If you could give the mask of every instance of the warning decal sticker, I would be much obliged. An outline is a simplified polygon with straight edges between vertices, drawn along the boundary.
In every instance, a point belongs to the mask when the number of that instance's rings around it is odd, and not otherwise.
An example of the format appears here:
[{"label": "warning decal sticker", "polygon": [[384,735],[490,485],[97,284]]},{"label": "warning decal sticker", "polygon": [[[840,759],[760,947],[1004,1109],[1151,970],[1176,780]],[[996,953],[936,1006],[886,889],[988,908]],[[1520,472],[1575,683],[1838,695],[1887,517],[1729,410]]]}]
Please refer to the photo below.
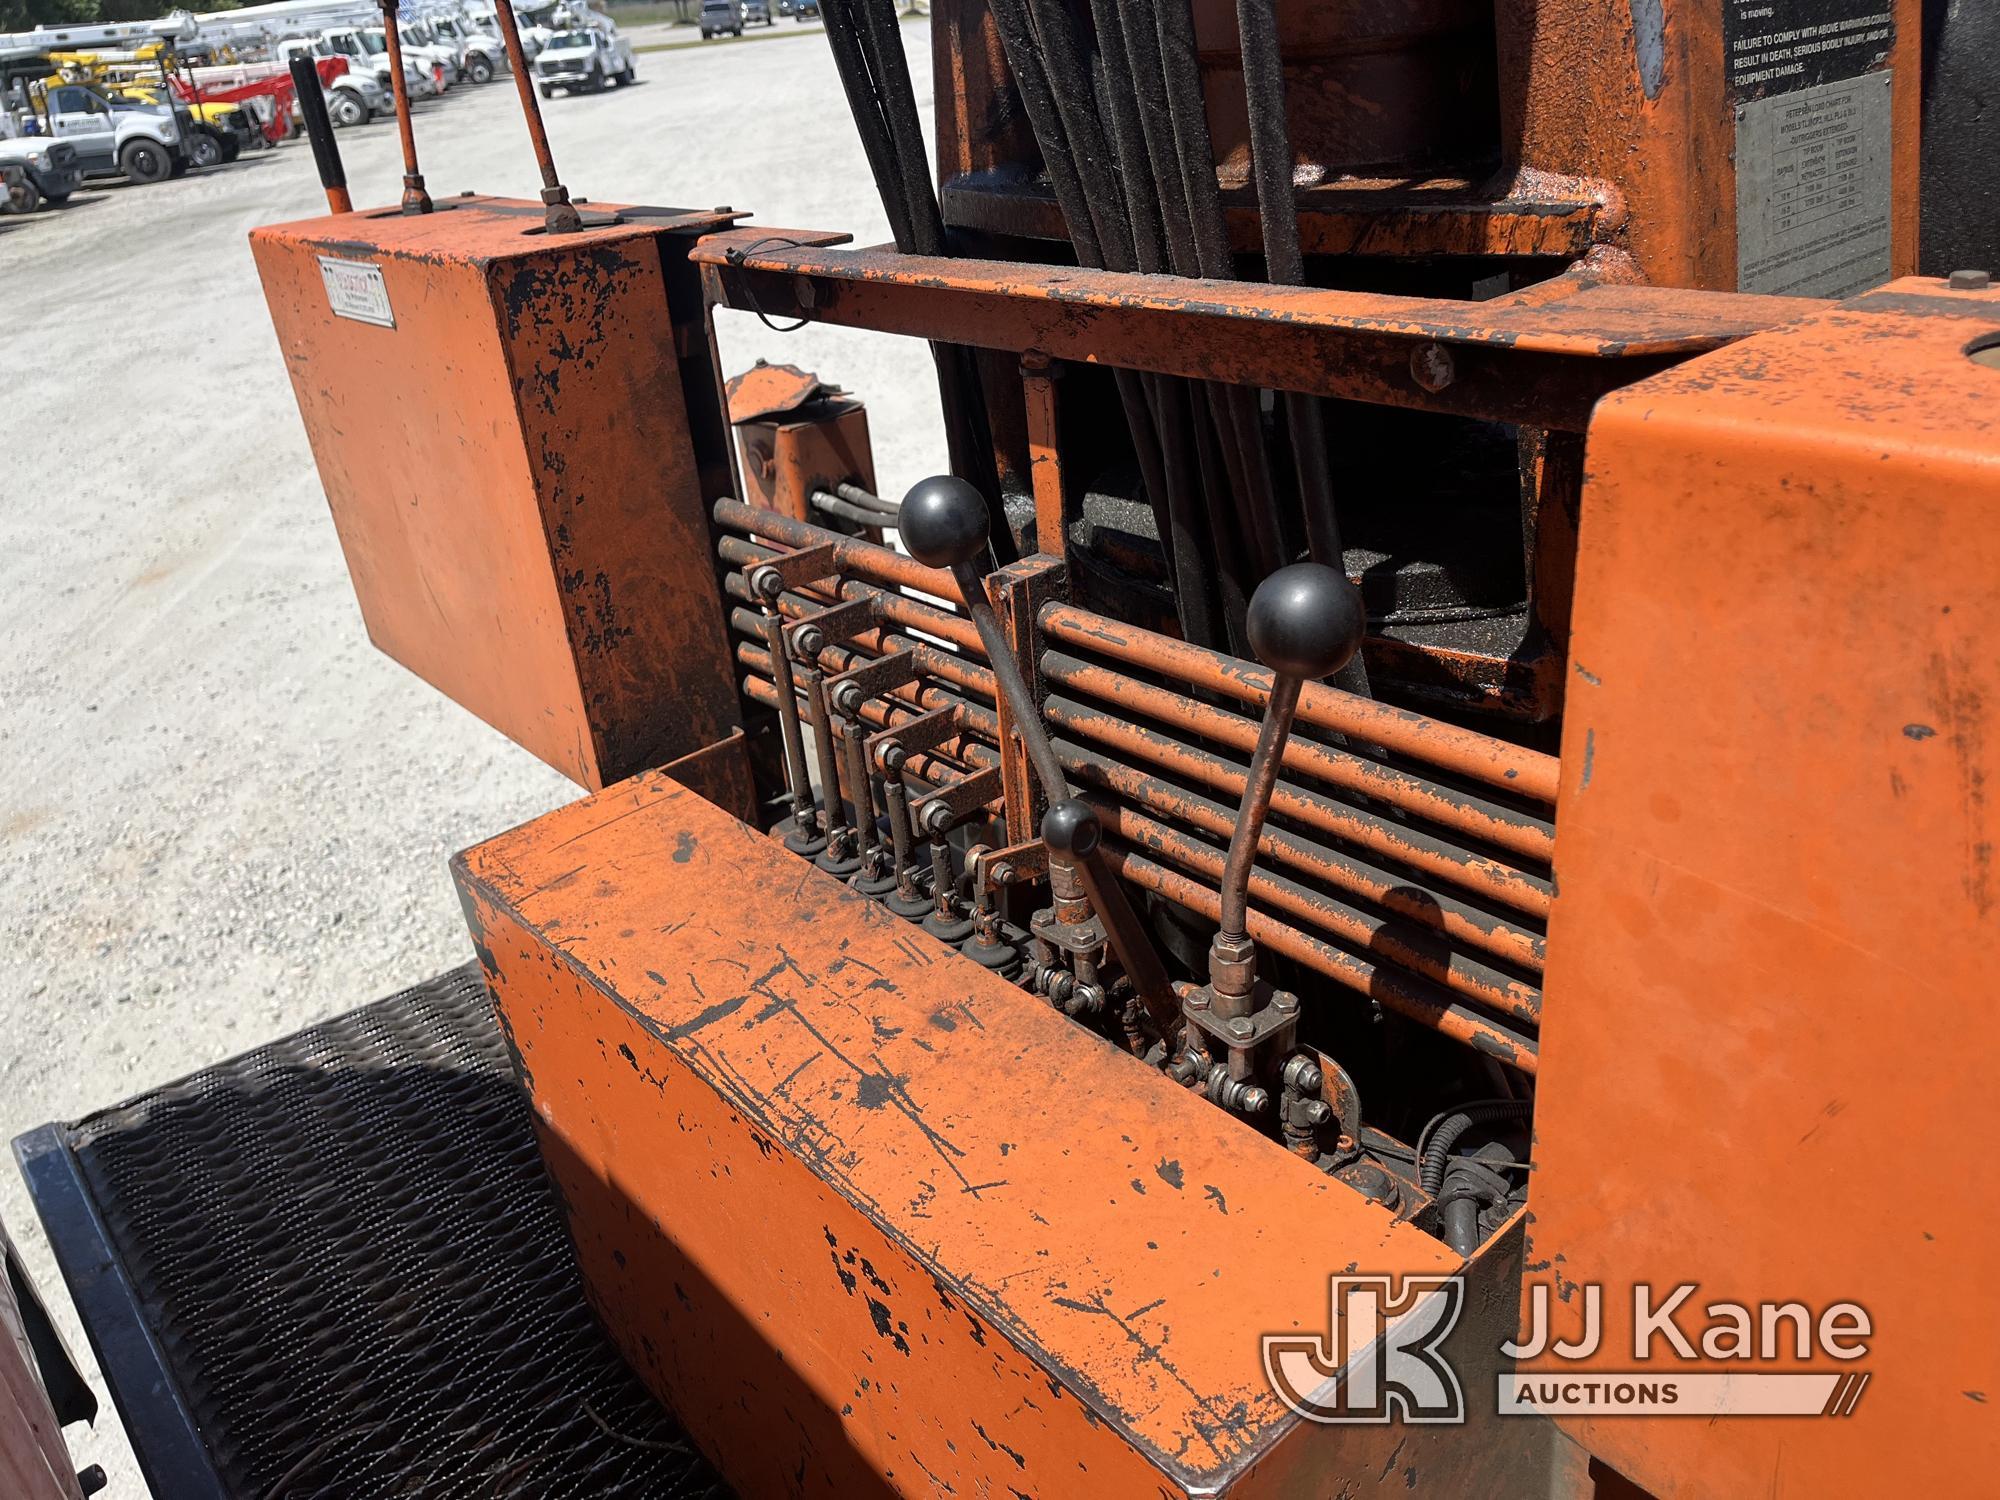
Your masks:
[{"label": "warning decal sticker", "polygon": [[1812,88],[1830,82],[1854,78],[1881,65],[1894,47],[1896,32],[1894,0],[1723,0],[1725,73],[1732,96],[1741,99]]}]

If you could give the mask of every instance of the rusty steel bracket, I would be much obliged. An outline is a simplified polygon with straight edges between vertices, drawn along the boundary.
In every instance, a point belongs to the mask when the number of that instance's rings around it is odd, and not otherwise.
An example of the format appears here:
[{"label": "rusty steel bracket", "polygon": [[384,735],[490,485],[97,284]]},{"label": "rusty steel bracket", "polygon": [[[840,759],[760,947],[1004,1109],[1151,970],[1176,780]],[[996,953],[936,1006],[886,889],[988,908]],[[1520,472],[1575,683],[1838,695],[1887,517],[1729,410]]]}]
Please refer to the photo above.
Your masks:
[{"label": "rusty steel bracket", "polygon": [[960,710],[953,704],[926,712],[879,731],[869,737],[867,744],[871,761],[880,767],[882,753],[893,745],[910,754],[917,754],[935,750],[960,735]]},{"label": "rusty steel bracket", "polygon": [[754,564],[748,570],[748,581],[761,597],[767,597],[760,579],[765,576],[776,578],[778,592],[795,591],[803,586],[839,574],[837,549],[833,543],[822,543],[791,552],[781,552]]},{"label": "rusty steel bracket", "polygon": [[998,766],[985,768],[942,786],[914,800],[910,806],[912,823],[920,834],[929,835],[963,822],[1002,795],[1002,777]]},{"label": "rusty steel bracket", "polygon": [[1048,851],[1045,843],[1037,837],[1030,840],[1005,846],[993,851],[990,866],[994,883],[1005,886],[1031,884],[1046,878],[1048,870]]},{"label": "rusty steel bracket", "polygon": [[[862,703],[889,695],[895,689],[918,680],[921,675],[916,660],[916,653],[907,649],[891,649],[883,654],[825,679],[830,705],[836,712],[852,716],[858,714]],[[870,744],[879,736],[870,736]]]},{"label": "rusty steel bracket", "polygon": [[[1065,597],[1066,569],[1058,558],[1039,554],[989,573],[983,581],[1002,637],[1037,713],[1046,693],[1039,664],[1043,649],[1039,620],[1042,608]],[[1001,731],[1002,769],[1006,779],[1007,838],[1014,843],[1036,838],[1049,800],[1064,794],[1064,788],[1045,788],[1033,771],[1031,752],[1015,721],[1014,705],[1007,694],[1000,693],[996,705]]]},{"label": "rusty steel bracket", "polygon": [[1023,353],[1020,362],[1025,408],[1030,478],[1035,511],[1037,546],[1042,553],[1058,554],[1063,549],[1064,497],[1055,378],[1059,367],[1044,354],[1037,350]]},{"label": "rusty steel bracket", "polygon": [[829,606],[794,620],[787,628],[787,638],[796,660],[815,662],[820,652],[828,646],[844,641],[875,627],[880,622],[877,598],[871,595]]}]

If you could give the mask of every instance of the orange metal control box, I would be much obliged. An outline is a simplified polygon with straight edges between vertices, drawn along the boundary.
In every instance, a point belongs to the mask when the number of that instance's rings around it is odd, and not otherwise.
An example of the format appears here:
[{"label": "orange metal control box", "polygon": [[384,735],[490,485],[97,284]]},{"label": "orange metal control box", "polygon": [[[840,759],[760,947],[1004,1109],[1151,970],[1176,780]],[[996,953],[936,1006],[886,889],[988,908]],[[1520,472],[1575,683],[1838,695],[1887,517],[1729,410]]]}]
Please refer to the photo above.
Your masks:
[{"label": "orange metal control box", "polygon": [[384,651],[578,783],[594,789],[725,739],[739,718],[700,501],[733,488],[727,449],[708,454],[691,437],[690,405],[721,400],[684,247],[731,216],[627,209],[614,222],[557,238],[543,232],[541,204],[465,196],[428,215],[353,213],[259,229],[251,242],[370,637]]}]

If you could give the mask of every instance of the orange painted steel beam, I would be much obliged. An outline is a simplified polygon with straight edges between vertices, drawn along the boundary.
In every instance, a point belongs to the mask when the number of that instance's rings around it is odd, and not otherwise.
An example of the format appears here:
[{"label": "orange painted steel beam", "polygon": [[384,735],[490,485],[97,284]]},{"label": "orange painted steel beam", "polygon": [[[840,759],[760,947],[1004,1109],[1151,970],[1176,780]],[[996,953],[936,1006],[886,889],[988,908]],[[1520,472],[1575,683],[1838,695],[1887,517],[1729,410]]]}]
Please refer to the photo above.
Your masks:
[{"label": "orange painted steel beam", "polygon": [[[1548,307],[1482,303],[905,254],[881,248],[840,251],[777,247],[753,230],[707,236],[694,250],[710,300],[720,305],[1065,360],[1581,431],[1595,402],[1607,393],[1702,352],[1802,316],[1814,304],[1797,300],[1594,283]],[[1450,378],[1440,386],[1433,367],[1420,382],[1413,362],[1436,348],[1449,356]]]}]

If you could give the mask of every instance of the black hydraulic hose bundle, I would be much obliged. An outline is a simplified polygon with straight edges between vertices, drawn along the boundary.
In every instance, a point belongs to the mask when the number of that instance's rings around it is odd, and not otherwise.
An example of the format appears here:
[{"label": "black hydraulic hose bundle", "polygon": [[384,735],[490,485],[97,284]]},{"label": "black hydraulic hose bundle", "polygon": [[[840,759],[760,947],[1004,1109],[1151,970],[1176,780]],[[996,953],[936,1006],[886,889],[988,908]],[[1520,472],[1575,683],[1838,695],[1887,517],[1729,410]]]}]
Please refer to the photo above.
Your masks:
[{"label": "black hydraulic hose bundle", "polygon": [[[1101,141],[1086,139],[1080,150],[1070,138],[1070,123],[1081,125],[1072,77],[1057,77],[1043,56],[1027,0],[995,0],[991,10],[1080,265],[1117,270],[1132,270],[1129,228],[1117,213],[1117,190],[1105,171]],[[1172,573],[1183,632],[1206,633],[1208,629],[1199,607],[1206,593],[1200,578],[1201,557],[1198,543],[1177,530],[1176,495],[1185,493],[1188,481],[1185,469],[1171,473],[1162,438],[1157,382],[1125,369],[1112,372],[1131,436],[1143,486]],[[1066,90],[1072,94],[1067,111],[1059,102]]]},{"label": "black hydraulic hose bundle", "polygon": [[[1267,280],[1274,284],[1303,285],[1305,280],[1293,179],[1294,169],[1274,0],[1237,0],[1238,26]],[[1334,499],[1323,407],[1316,398],[1289,392],[1283,396],[1310,552],[1315,560],[1344,571],[1344,554]],[[1333,680],[1342,688],[1366,697],[1370,691],[1362,656],[1358,652]]]},{"label": "black hydraulic hose bundle", "polygon": [[[1116,271],[1232,280],[1238,277],[1215,168],[1190,0],[990,0],[991,14],[1079,265]],[[1242,651],[1246,599],[1255,584],[1295,556],[1300,540],[1314,559],[1339,568],[1344,562],[1322,406],[1308,397],[1282,396],[1299,496],[1295,516],[1280,508],[1257,390],[1114,369],[1114,380],[1175,592],[1182,633],[1190,641]],[[949,254],[892,0],[827,0],[823,7],[830,43],[899,248],[915,254]],[[1305,284],[1274,0],[1236,0],[1265,262],[1273,283]],[[995,497],[997,481],[978,370],[970,349],[934,345],[955,470]],[[1349,692],[1369,693],[1359,655],[1334,680]]]},{"label": "black hydraulic hose bundle", "polygon": [[[893,0],[823,0],[822,17],[844,90],[899,251],[942,257],[950,252],[934,187]],[[964,346],[932,343],[951,466],[988,496],[994,522],[991,543],[1000,562],[1012,561],[1018,554],[1005,521],[983,388],[974,352]]]},{"label": "black hydraulic hose bundle", "polygon": [[[1130,175],[1131,162],[1106,135],[1081,58],[1074,15],[1061,0],[993,0],[992,14],[1080,264],[1119,271],[1167,269],[1149,223],[1130,214],[1133,197],[1150,174]],[[1190,431],[1196,424],[1186,383],[1114,370],[1157,529],[1171,570],[1182,633],[1198,643],[1221,644],[1209,559],[1227,546],[1228,531],[1217,534],[1204,524],[1196,506],[1197,493],[1213,494],[1211,476],[1191,452]]]}]

